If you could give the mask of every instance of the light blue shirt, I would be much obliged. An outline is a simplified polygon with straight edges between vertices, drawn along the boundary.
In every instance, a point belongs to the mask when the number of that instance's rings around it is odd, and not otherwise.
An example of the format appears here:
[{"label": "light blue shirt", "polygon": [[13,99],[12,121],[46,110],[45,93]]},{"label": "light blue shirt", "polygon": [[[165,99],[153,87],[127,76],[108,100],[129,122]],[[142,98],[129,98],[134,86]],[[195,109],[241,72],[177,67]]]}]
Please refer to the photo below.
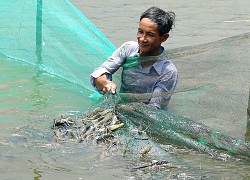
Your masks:
[{"label": "light blue shirt", "polygon": [[[90,76],[90,82],[100,94],[102,90],[96,88],[94,83],[94,79],[106,73],[109,80],[112,80],[112,75],[121,67],[123,67],[121,78],[121,84],[120,93],[151,93],[151,96],[147,96],[147,100],[142,101],[151,106],[166,110],[172,94],[176,86],[178,78],[177,70],[173,63],[166,58],[166,52],[162,46],[161,49],[161,54],[158,56],[154,56],[140,57],[139,53],[139,49],[138,42],[130,41],[125,43],[121,46],[110,56],[108,60],[103,63],[100,67],[96,68]],[[146,61],[148,60],[152,60],[157,61],[152,65],[142,69],[140,62],[142,61]]]}]

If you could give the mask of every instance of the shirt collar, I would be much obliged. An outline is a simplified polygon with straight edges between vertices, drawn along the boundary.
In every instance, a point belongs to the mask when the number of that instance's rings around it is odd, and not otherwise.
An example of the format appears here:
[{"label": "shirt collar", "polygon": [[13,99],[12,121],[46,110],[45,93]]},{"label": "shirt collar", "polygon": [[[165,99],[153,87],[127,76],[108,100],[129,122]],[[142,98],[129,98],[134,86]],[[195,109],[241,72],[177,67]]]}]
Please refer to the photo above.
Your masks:
[{"label": "shirt collar", "polygon": [[159,74],[157,75],[160,75],[162,71],[163,65],[165,62],[164,60],[166,60],[166,52],[162,46],[161,49],[161,53],[158,57],[158,59],[153,65],[148,67],[142,70],[146,73],[149,73],[152,67],[153,69],[154,67],[155,71]]}]

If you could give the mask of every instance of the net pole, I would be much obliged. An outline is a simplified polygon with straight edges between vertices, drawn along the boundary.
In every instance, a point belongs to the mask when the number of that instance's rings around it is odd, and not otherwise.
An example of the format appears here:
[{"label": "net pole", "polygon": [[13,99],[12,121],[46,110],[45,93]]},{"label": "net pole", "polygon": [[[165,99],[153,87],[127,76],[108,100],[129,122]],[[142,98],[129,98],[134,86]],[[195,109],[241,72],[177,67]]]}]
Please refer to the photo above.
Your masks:
[{"label": "net pole", "polygon": [[250,87],[249,89],[249,94],[248,101],[247,116],[247,125],[246,129],[245,138],[246,141],[250,141]]},{"label": "net pole", "polygon": [[41,0],[37,0],[37,5],[36,22],[36,49],[37,63],[38,65],[42,64],[42,5],[43,1]]}]

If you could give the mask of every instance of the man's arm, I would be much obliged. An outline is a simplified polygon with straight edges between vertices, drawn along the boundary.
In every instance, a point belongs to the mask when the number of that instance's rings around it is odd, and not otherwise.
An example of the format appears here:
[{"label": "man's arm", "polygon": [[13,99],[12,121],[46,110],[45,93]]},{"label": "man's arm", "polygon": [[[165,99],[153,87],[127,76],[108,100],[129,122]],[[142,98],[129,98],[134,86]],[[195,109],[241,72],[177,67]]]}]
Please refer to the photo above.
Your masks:
[{"label": "man's arm", "polygon": [[[126,42],[115,51],[113,53],[104,63],[93,71],[90,75],[90,81],[91,83],[99,93],[105,94],[106,92],[111,90],[111,93],[115,93],[117,86],[112,81],[112,74],[114,74],[123,64],[129,54],[129,53],[138,52],[137,48],[138,48],[137,42],[131,42],[133,41],[129,42]],[[128,55],[127,53],[128,50]]]}]

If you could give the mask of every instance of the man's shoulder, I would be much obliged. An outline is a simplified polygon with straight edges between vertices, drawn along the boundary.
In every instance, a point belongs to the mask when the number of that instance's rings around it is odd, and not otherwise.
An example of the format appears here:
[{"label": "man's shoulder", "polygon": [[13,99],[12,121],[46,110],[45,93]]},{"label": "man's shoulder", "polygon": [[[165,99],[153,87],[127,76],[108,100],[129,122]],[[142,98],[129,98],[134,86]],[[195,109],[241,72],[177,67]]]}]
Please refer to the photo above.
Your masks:
[{"label": "man's shoulder", "polygon": [[133,41],[128,41],[124,43],[123,42],[123,46],[122,44],[120,48],[126,55],[126,56],[130,56],[138,52],[139,47],[137,42]]},{"label": "man's shoulder", "polygon": [[138,42],[132,41],[128,41],[124,43],[123,43],[122,47],[123,46],[134,48],[138,48]]}]

